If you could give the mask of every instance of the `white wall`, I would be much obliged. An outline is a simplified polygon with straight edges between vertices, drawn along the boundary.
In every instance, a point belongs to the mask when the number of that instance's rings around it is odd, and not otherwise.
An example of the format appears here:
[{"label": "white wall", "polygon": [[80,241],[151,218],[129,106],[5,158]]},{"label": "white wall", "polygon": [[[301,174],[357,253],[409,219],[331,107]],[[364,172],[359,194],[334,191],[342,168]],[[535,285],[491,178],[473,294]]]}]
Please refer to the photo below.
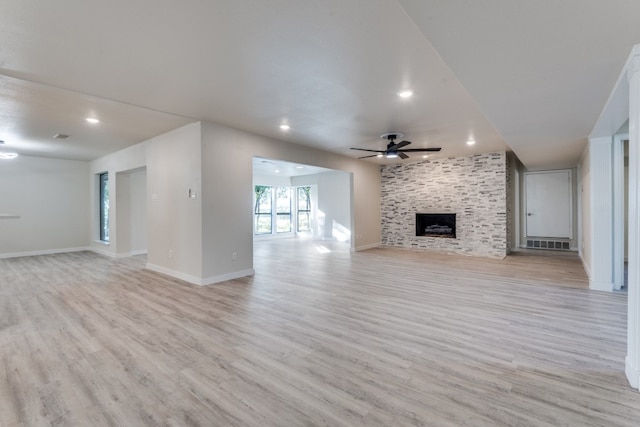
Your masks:
[{"label": "white wall", "polygon": [[89,186],[86,179],[89,167],[87,162],[20,156],[12,160],[0,160],[0,215],[18,215],[18,219],[0,219],[0,257],[59,252],[86,248],[89,240]]},{"label": "white wall", "polygon": [[110,215],[116,215],[116,221],[117,227],[114,234],[110,229],[110,236],[116,236],[117,246],[114,247],[118,256],[130,256],[131,252],[131,242],[130,238],[131,234],[131,193],[130,174],[125,172],[116,172],[115,186],[111,180],[110,184],[110,189],[115,187],[117,189],[116,196],[116,203],[117,209],[112,210],[110,206]]},{"label": "white wall", "polygon": [[[148,246],[147,267],[185,280],[198,283],[202,277],[202,244],[203,238],[202,215],[202,195],[201,128],[199,123],[193,123],[147,141],[147,190]],[[189,198],[189,190],[195,197]]]},{"label": "white wall", "polygon": [[117,209],[113,212],[116,216],[116,224],[117,244],[115,248],[118,256],[130,256],[134,254],[147,253],[147,207],[146,184],[146,168],[142,168],[131,171],[120,172],[116,173],[116,201]]},{"label": "white wall", "polygon": [[275,187],[291,187],[291,177],[285,176],[273,176],[257,175],[253,175],[253,185],[265,185]]},{"label": "white wall", "polygon": [[130,218],[131,222],[131,232],[130,236],[131,252],[133,254],[147,253],[147,190],[146,167],[145,169],[136,171],[130,174],[130,190],[131,201],[130,199],[131,214]]},{"label": "white wall", "polygon": [[349,241],[351,237],[351,179],[350,174],[340,171],[336,171],[318,174],[302,176],[292,178],[292,185],[296,186],[315,185],[317,189],[317,206],[312,207],[316,217],[314,223],[314,236],[323,239],[336,239],[342,241]]},{"label": "white wall", "polygon": [[578,169],[579,173],[579,187],[581,203],[581,233],[582,241],[579,253],[588,276],[591,277],[592,244],[591,227],[591,206],[590,157],[590,146],[587,145],[581,159],[580,164]]},{"label": "white wall", "polygon": [[[328,168],[353,173],[353,181],[354,231],[353,249],[361,249],[380,245],[380,178],[379,167],[374,164],[255,135],[216,124],[202,122],[203,145],[202,149],[203,189],[203,278],[213,279],[250,271],[253,267],[252,161],[254,156]],[[237,253],[237,260],[232,259],[233,252]],[[219,155],[224,146],[224,156]]]},{"label": "white wall", "polygon": [[[91,193],[87,203],[91,208],[92,227],[91,238],[97,241],[98,225],[96,174],[108,171],[110,180],[114,180],[117,173],[146,167],[147,231],[148,268],[194,283],[204,284],[238,277],[253,273],[253,157],[256,156],[318,166],[348,172],[353,175],[351,205],[355,206],[353,217],[355,235],[351,246],[357,250],[380,245],[380,180],[379,167],[374,164],[255,135],[223,126],[204,122],[191,124],[91,162],[89,173]],[[130,233],[118,234],[118,215],[112,213],[110,217],[111,243],[106,247],[98,242],[91,242],[94,249],[115,257],[119,253],[118,246],[128,244],[119,241],[132,234],[132,215],[123,225]],[[131,203],[134,190],[133,177],[129,176],[129,194],[119,199],[117,188],[110,188],[110,205],[114,212],[118,212],[118,204]],[[189,189],[195,197],[189,198]],[[129,249],[134,250],[132,242]]]}]

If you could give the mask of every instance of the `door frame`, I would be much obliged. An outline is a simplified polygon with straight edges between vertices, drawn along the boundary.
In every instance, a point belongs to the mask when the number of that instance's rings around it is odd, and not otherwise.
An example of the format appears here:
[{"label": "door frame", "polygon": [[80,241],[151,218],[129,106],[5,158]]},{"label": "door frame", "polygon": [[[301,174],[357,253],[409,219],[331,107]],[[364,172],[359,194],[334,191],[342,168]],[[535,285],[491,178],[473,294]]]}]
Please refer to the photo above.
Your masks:
[{"label": "door frame", "polygon": [[548,237],[552,238],[557,236],[528,236],[528,199],[527,176],[560,172],[567,172],[569,179],[569,235],[568,239],[572,241],[574,237],[573,210],[573,176],[571,169],[560,169],[556,170],[550,170],[530,172],[524,172],[524,210],[523,214],[524,222],[524,228],[525,238],[532,237]]}]

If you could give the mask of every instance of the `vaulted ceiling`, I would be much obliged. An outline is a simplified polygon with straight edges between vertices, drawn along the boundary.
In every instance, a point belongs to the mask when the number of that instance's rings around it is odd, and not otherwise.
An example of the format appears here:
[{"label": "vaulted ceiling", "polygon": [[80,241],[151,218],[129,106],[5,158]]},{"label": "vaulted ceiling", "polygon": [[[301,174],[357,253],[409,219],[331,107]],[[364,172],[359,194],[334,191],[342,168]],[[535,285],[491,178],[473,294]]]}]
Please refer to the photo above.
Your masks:
[{"label": "vaulted ceiling", "polygon": [[[386,132],[402,132],[413,148],[441,146],[440,157],[512,149],[526,166],[533,169],[574,166],[633,45],[640,42],[640,3],[636,0],[538,0],[534,2],[517,0],[338,0],[310,1],[304,0],[112,1],[61,0],[49,2],[30,0],[2,0],[0,11],[0,138],[6,142],[0,149],[30,155],[89,160],[144,140],[191,121],[206,120],[279,139],[355,157],[362,155],[349,147],[381,149],[386,143],[378,137]],[[411,88],[413,97],[399,98],[398,91]],[[102,120],[94,126],[84,121],[88,115]],[[55,134],[70,135],[66,140],[54,139]],[[279,125],[287,123],[291,129],[282,132]]]}]

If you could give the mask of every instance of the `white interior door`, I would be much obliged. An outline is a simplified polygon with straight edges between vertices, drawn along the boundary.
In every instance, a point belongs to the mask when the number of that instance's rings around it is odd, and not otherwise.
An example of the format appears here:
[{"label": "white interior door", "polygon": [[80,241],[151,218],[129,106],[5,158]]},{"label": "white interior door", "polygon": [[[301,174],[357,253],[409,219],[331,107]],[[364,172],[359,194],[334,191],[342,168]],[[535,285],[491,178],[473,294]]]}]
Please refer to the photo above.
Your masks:
[{"label": "white interior door", "polygon": [[556,171],[527,173],[525,178],[526,204],[526,227],[527,237],[564,238],[572,238],[572,207],[571,170]]}]

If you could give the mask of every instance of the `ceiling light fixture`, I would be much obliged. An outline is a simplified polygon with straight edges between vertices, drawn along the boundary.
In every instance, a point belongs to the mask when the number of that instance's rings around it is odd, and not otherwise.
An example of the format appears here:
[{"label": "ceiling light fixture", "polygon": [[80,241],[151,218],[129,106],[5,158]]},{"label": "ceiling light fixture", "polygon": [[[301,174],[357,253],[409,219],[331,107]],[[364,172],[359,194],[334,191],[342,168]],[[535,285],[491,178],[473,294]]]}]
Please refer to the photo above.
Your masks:
[{"label": "ceiling light fixture", "polygon": [[304,169],[304,166],[296,166],[296,169]]},{"label": "ceiling light fixture", "polygon": [[15,158],[19,155],[16,153],[14,153],[0,152],[0,159],[6,160]]},{"label": "ceiling light fixture", "polygon": [[423,155],[422,158],[427,158],[430,156],[428,155]]},{"label": "ceiling light fixture", "polygon": [[281,126],[280,124],[280,129],[284,131],[286,131],[290,130],[290,126],[287,124],[282,124]]},{"label": "ceiling light fixture", "polygon": [[396,152],[389,152],[386,154],[386,158],[389,159],[394,159],[398,157],[398,153]]},{"label": "ceiling light fixture", "polygon": [[413,94],[414,93],[410,90],[403,90],[399,92],[398,91],[397,95],[402,98],[408,98],[412,96]]},{"label": "ceiling light fixture", "polygon": [[383,154],[381,153],[379,153],[375,156],[378,158],[382,158],[383,156]]},{"label": "ceiling light fixture", "polygon": [[466,144],[470,146],[475,144],[476,142],[475,140],[471,139],[469,140],[468,140]]},{"label": "ceiling light fixture", "polygon": [[281,171],[277,169],[276,168],[275,173],[279,173]]},{"label": "ceiling light fixture", "polygon": [[85,119],[88,123],[92,124],[96,124],[100,123],[100,120],[94,117],[88,117]]}]

